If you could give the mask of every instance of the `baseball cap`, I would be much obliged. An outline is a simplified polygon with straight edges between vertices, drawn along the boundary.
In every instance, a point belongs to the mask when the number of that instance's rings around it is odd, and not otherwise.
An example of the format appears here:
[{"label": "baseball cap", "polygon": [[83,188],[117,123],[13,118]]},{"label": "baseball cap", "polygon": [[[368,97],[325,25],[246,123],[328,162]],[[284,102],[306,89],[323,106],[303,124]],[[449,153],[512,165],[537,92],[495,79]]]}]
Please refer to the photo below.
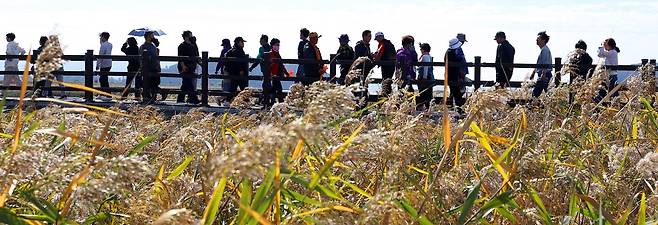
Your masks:
[{"label": "baseball cap", "polygon": [[379,36],[384,37],[384,33],[380,31],[381,32],[376,32],[375,37],[381,37]]},{"label": "baseball cap", "polygon": [[248,42],[245,40],[241,37],[237,37],[234,39],[234,43],[243,42]]},{"label": "baseball cap", "polygon": [[506,34],[504,32],[500,31],[496,33],[494,40],[498,38],[499,37],[506,38]]}]

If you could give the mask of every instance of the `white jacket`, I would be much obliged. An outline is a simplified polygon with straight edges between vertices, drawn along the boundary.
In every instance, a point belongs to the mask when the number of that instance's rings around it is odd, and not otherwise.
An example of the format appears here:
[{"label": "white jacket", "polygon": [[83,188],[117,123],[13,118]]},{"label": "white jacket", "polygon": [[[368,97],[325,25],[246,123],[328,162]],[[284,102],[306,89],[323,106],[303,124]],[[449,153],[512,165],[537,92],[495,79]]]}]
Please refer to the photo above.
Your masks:
[{"label": "white jacket", "polygon": [[[23,55],[26,53],[24,49],[19,46],[17,42],[11,41],[12,42],[8,42],[6,50],[6,55]],[[5,68],[12,67],[18,67],[19,60],[17,59],[6,59],[5,64]]]}]

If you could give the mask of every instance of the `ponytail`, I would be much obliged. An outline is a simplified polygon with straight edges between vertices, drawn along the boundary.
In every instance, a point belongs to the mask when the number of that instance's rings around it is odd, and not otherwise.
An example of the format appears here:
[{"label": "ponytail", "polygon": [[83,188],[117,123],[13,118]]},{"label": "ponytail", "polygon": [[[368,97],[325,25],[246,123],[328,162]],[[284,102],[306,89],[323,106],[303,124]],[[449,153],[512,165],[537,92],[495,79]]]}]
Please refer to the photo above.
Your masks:
[{"label": "ponytail", "polygon": [[620,53],[620,49],[617,47],[615,47],[615,50],[618,52],[616,53]]}]

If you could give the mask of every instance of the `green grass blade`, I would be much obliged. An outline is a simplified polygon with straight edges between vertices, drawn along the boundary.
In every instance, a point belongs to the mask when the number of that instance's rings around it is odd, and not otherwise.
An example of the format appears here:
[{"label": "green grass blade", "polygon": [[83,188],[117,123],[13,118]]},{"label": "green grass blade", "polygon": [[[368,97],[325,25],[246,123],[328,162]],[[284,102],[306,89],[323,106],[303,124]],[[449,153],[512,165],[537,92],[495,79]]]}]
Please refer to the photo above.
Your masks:
[{"label": "green grass blade", "polygon": [[467,218],[470,213],[473,206],[478,197],[480,191],[481,185],[481,183],[478,183],[469,193],[467,196],[466,200],[463,204],[461,208],[461,213],[458,219],[458,220],[457,224],[462,225],[466,223]]},{"label": "green grass blade", "polygon": [[313,175],[312,179],[309,185],[309,188],[313,188],[317,185],[319,181],[324,175],[333,165],[338,158],[347,148],[354,140],[364,126],[363,122],[350,136],[346,141],[337,148],[325,163],[325,164],[321,169],[319,173]]},{"label": "green grass blade", "polygon": [[540,197],[536,191],[532,188],[530,188],[529,193],[531,198],[536,205],[537,205],[539,213],[542,218],[545,224],[553,224],[552,221],[550,213],[547,210]]},{"label": "green grass blade", "polygon": [[97,224],[107,224],[107,220],[108,220],[112,217],[110,214],[103,212],[92,215],[83,222],[83,225],[91,225],[96,223]]},{"label": "green grass blade", "polygon": [[166,180],[172,180],[176,178],[181,175],[184,171],[195,158],[195,156],[189,156],[185,158],[185,159],[173,172],[166,177]]},{"label": "green grass blade", "polygon": [[405,199],[402,199],[394,201],[396,205],[397,205],[403,209],[407,212],[407,214],[417,221],[419,224],[424,225],[433,225],[433,224],[429,219],[424,216],[418,216],[418,213],[416,209]]},{"label": "green grass blade", "polygon": [[216,185],[211,198],[204,212],[203,218],[201,220],[200,224],[208,225],[212,225],[216,218],[224,192],[227,182],[227,178],[223,177]]},{"label": "green grass blade", "polygon": [[142,149],[155,140],[157,138],[154,136],[148,136],[141,141],[129,152],[128,156],[134,156],[140,153]]},{"label": "green grass blade", "polygon": [[[247,206],[251,205],[253,194],[252,182],[248,179],[244,178],[240,184],[240,194],[241,194],[239,202],[242,205]],[[247,210],[241,207],[238,213],[237,219],[238,223],[236,224],[240,225],[245,224],[248,214]]]},{"label": "green grass blade", "polygon": [[6,208],[0,208],[0,224],[19,225],[25,225],[29,224],[25,222],[23,218],[20,217],[16,214],[10,210]]}]

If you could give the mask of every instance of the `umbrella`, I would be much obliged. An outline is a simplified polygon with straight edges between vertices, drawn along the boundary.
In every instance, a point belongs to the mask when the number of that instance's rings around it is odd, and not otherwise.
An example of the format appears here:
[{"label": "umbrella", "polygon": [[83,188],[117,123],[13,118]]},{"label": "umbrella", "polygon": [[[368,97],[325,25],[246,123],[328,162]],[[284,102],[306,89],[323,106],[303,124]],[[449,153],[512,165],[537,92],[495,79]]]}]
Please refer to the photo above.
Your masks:
[{"label": "umbrella", "polygon": [[162,36],[167,34],[161,30],[157,29],[151,29],[146,27],[144,28],[140,28],[132,30],[128,35],[135,36],[144,36],[144,35],[147,31],[151,31],[155,33],[153,34],[156,36]]}]

